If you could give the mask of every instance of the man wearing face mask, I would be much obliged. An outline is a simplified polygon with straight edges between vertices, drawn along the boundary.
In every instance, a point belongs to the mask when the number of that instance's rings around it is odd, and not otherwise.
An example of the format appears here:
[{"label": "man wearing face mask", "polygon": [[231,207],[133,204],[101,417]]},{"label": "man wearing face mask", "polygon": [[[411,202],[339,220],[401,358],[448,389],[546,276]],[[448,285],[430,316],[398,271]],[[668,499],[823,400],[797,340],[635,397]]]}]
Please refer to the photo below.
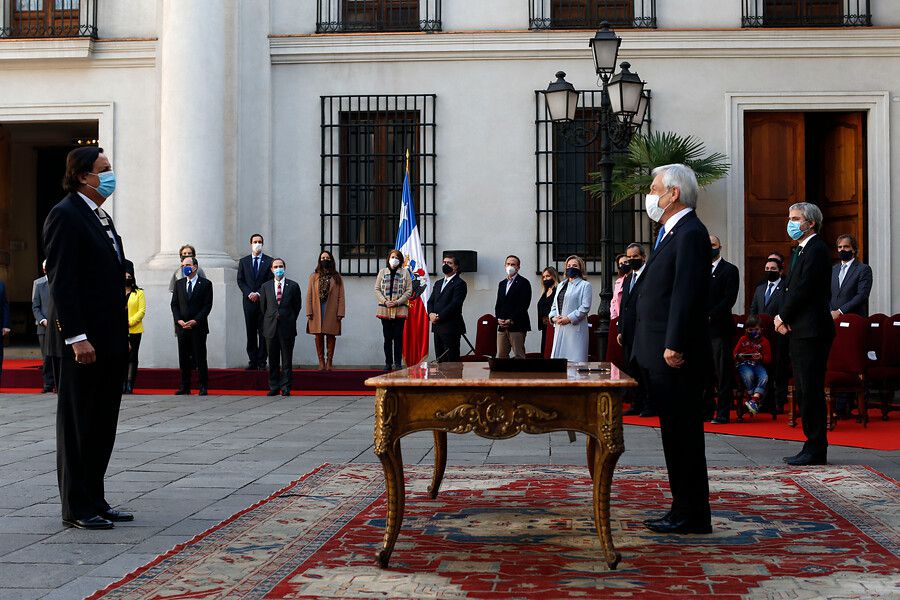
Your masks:
[{"label": "man wearing face mask", "polygon": [[457,362],[460,358],[460,345],[461,337],[466,331],[462,310],[467,293],[467,284],[462,279],[459,273],[459,266],[457,258],[451,254],[444,254],[442,264],[442,270],[444,277],[436,282],[428,301],[427,309],[434,336],[435,355],[437,362]]},{"label": "man wearing face mask", "polygon": [[530,319],[528,312],[532,295],[531,285],[525,277],[519,276],[520,260],[516,255],[509,255],[505,261],[505,269],[507,277],[499,283],[495,307],[495,315],[498,321],[497,344],[499,358],[509,358],[511,349],[514,358],[525,358],[525,340],[527,333],[530,329]]},{"label": "man wearing face mask", "polygon": [[262,313],[259,307],[260,289],[264,283],[272,279],[272,257],[263,253],[264,240],[262,234],[253,234],[250,238],[250,244],[251,254],[240,259],[237,271],[237,283],[242,293],[242,301],[247,339],[246,350],[249,361],[247,370],[265,369],[267,358],[266,342],[262,330]]},{"label": "man wearing face mask", "polygon": [[44,224],[43,237],[51,304],[48,326],[56,329],[50,354],[58,356],[57,471],[64,526],[86,529],[110,529],[115,522],[134,520],[132,514],[111,508],[105,498],[104,477],[114,445],[128,353],[128,320],[126,298],[122,291],[125,257],[122,242],[109,215],[101,207],[116,189],[115,174],[102,148],[89,146],[75,149],[68,153],[63,187],[69,194],[51,209]]},{"label": "man wearing face mask", "polygon": [[208,318],[213,306],[213,288],[211,282],[198,274],[199,264],[195,256],[182,260],[183,278],[177,281],[171,301],[171,309],[178,334],[178,351],[181,383],[175,395],[190,395],[192,366],[196,365],[199,377],[198,386],[200,396],[206,396],[208,384],[207,349],[206,342],[209,331]]},{"label": "man wearing face mask", "polygon": [[[709,290],[709,327],[713,357],[713,380],[707,391],[707,407],[710,413],[715,405],[715,415],[710,423],[717,424],[728,423],[733,397],[733,361],[732,357],[734,326],[732,315],[732,308],[737,298],[740,278],[738,268],[721,257],[721,240],[712,234],[709,239],[711,247],[712,263]],[[718,397],[718,402],[714,403],[714,397]]]},{"label": "man wearing face mask", "polygon": [[50,291],[46,274],[46,260],[41,264],[44,275],[33,282],[32,299],[32,309],[35,320],[43,362],[42,370],[43,382],[42,394],[52,391],[55,385],[51,359],[49,355],[49,338],[46,334],[49,326]]},{"label": "man wearing face mask", "polygon": [[708,295],[704,292],[709,289],[711,255],[709,233],[696,214],[698,186],[694,172],[685,165],[673,164],[654,168],[650,194],[646,199],[646,209],[651,219],[660,223],[661,227],[637,291],[636,318],[633,354],[644,373],[651,405],[659,412],[662,442],[669,478],[672,500],[671,509],[661,517],[644,521],[645,527],[657,533],[711,533],[711,518],[703,430],[704,411],[703,392],[711,359],[709,332]]},{"label": "man wearing face mask", "polygon": [[871,267],[857,260],[858,243],[855,237],[850,234],[843,234],[836,239],[837,249],[840,262],[834,265],[832,269],[830,306],[832,318],[836,319],[845,314],[856,314],[863,317],[868,317],[868,303],[873,281],[873,276]]},{"label": "man wearing face mask", "polygon": [[799,453],[784,459],[789,465],[827,465],[827,439],[824,382],[828,356],[835,332],[829,308],[831,271],[831,263],[828,246],[817,233],[822,225],[822,212],[816,205],[803,202],[790,206],[787,234],[799,244],[792,251],[790,272],[784,285],[784,295],[781,308],[774,320],[776,332],[782,335],[790,334],[789,345],[795,383],[793,391],[799,403],[804,434],[807,439]]},{"label": "man wearing face mask", "polygon": [[300,285],[285,277],[286,262],[282,258],[273,258],[271,267],[274,278],[263,284],[261,289],[260,308],[263,315],[263,332],[267,343],[269,360],[269,396],[275,396],[280,392],[282,396],[290,396],[292,385],[292,359],[297,330],[296,323],[302,309]]},{"label": "man wearing face mask", "polygon": [[[773,316],[780,312],[783,299],[783,262],[775,256],[770,256],[765,263],[765,281],[758,286],[754,292],[749,315],[767,314]],[[781,413],[787,400],[787,389],[790,371],[790,364],[788,336],[776,335],[774,340],[770,340],[773,354],[773,360],[770,368],[773,372],[774,399],[770,399],[768,395],[764,396],[764,406],[760,409],[764,411],[772,410],[776,413]]]},{"label": "man wearing face mask", "polygon": [[645,417],[657,416],[656,412],[650,405],[647,399],[647,389],[642,377],[643,371],[639,366],[633,355],[633,348],[636,324],[636,306],[641,278],[645,268],[646,253],[643,246],[637,243],[632,243],[627,247],[625,256],[631,269],[629,274],[625,277],[622,286],[622,300],[620,306],[617,341],[623,348],[627,366],[626,371],[638,381],[639,385],[633,392],[631,405],[624,414],[629,416],[638,415]]}]

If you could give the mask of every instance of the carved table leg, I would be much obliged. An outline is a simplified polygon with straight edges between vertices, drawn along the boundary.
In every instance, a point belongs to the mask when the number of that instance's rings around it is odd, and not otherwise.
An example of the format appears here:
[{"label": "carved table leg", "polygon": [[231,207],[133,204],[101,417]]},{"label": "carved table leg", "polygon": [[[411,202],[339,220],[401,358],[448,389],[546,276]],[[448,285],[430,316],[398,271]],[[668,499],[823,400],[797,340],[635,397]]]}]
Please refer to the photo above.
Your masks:
[{"label": "carved table leg", "polygon": [[447,459],[447,432],[441,431],[434,431],[434,450],[435,458],[433,474],[431,483],[428,488],[429,495],[433,500],[437,497],[439,490],[445,471]]},{"label": "carved table leg", "polygon": [[400,440],[395,440],[388,451],[378,455],[384,469],[387,497],[387,511],[385,531],[382,548],[376,553],[380,568],[387,568],[389,559],[391,555],[401,527],[405,505],[405,484],[404,480],[402,456],[400,448]]},{"label": "carved table leg", "polygon": [[587,464],[591,479],[593,480],[595,471],[594,470],[594,466],[596,458],[597,446],[597,440],[591,436],[587,436],[587,450],[586,448]]},{"label": "carved table leg", "polygon": [[599,450],[595,452],[594,469],[596,475],[593,479],[593,502],[595,526],[600,540],[605,559],[610,569],[615,569],[621,559],[621,554],[616,551],[613,542],[610,521],[610,495],[614,470],[618,459],[622,451],[612,451],[601,443]]}]

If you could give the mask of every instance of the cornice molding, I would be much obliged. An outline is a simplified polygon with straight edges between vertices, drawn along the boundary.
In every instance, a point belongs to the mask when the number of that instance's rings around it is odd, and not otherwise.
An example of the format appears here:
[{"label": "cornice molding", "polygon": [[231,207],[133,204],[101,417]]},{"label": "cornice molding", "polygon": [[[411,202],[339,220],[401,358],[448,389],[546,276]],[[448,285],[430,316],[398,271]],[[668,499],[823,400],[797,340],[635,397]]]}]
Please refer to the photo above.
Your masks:
[{"label": "cornice molding", "polygon": [[[352,35],[303,35],[270,37],[270,51],[273,64],[452,61],[457,60],[519,60],[561,58],[569,59],[588,58],[588,31],[506,31],[502,32],[466,32]],[[900,55],[900,28],[861,29],[808,29],[664,30],[634,30],[617,32],[623,38],[621,54],[629,58],[748,58],[896,57]]]},{"label": "cornice molding", "polygon": [[57,68],[82,68],[86,66],[98,68],[110,67],[119,68],[130,68],[153,67],[156,62],[156,53],[157,41],[153,39],[121,40],[93,40],[89,38],[77,38],[73,39],[36,39],[22,40],[14,39],[0,40],[0,61],[5,69],[32,69],[42,66]]}]

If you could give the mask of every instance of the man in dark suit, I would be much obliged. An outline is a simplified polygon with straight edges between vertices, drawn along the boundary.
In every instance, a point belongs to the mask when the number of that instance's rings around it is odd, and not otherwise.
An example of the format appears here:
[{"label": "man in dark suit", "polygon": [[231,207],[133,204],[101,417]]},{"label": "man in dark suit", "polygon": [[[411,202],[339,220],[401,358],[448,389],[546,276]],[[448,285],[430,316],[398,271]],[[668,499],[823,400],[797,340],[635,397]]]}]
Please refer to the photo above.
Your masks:
[{"label": "man in dark suit", "polygon": [[44,275],[33,282],[32,295],[32,310],[35,321],[43,362],[42,371],[43,382],[42,393],[51,392],[55,386],[55,382],[49,352],[49,342],[46,334],[48,329],[49,317],[50,294],[46,270],[46,260],[41,264]]},{"label": "man in dark suit", "polygon": [[[775,256],[770,256],[765,263],[765,281],[755,289],[750,308],[750,315],[766,314],[773,317],[780,312],[783,300],[784,283],[783,278],[784,269],[782,261]],[[790,363],[788,336],[776,335],[775,339],[771,340],[773,356],[771,377],[773,384],[774,398],[770,400],[767,396],[764,401],[768,409],[773,407],[776,413],[781,413],[787,400],[787,388],[789,379]]]},{"label": "man in dark suit", "polygon": [[2,331],[0,331],[0,380],[2,380],[2,364],[4,352],[5,340],[6,336],[10,333],[10,321],[9,317],[10,313],[6,292],[6,288],[5,283],[0,282],[0,327],[2,327]]},{"label": "man in dark suit", "polygon": [[275,396],[280,392],[282,396],[290,396],[292,384],[292,364],[294,344],[297,333],[296,322],[301,311],[301,289],[296,282],[285,277],[286,262],[280,258],[274,258],[271,268],[274,278],[263,284],[259,303],[263,318],[263,333],[266,340],[269,360],[269,396]]},{"label": "man in dark suit", "polygon": [[710,410],[713,405],[713,398],[717,397],[714,416],[710,423],[723,424],[728,422],[733,399],[733,347],[734,323],[732,317],[732,309],[737,298],[740,278],[738,268],[721,257],[721,242],[717,236],[711,235],[709,239],[712,253],[712,264],[709,288],[709,328],[713,359],[713,385],[708,386],[707,397],[707,405]]},{"label": "man in dark suit", "polygon": [[785,283],[784,299],[779,313],[774,320],[777,333],[784,335],[790,334],[789,344],[795,384],[794,392],[799,402],[803,431],[807,439],[798,455],[784,458],[789,465],[821,465],[827,463],[826,410],[824,384],[827,361],[835,331],[829,308],[831,268],[830,252],[827,244],[817,233],[822,224],[822,213],[816,205],[809,203],[796,203],[789,208],[788,235],[799,243],[792,253],[790,272]]},{"label": "man in dark suit", "polygon": [[64,188],[69,194],[50,210],[42,230],[51,299],[50,327],[59,330],[54,339],[59,346],[52,352],[59,355],[57,427],[57,470],[64,525],[84,529],[110,529],[115,522],[134,520],[132,514],[111,508],[105,497],[103,480],[114,445],[128,353],[128,327],[126,298],[123,289],[125,255],[122,242],[110,218],[100,206],[115,190],[115,176],[102,148],[88,146],[75,149],[67,155]]},{"label": "man in dark suit", "polygon": [[462,309],[467,293],[467,284],[462,279],[459,273],[459,266],[457,258],[451,254],[445,254],[442,263],[442,270],[444,278],[436,282],[428,300],[427,308],[434,335],[435,356],[438,362],[455,362],[460,360],[460,345],[461,337],[466,331],[465,324],[462,313]]},{"label": "man in dark suit", "polygon": [[271,265],[272,257],[262,253],[264,240],[262,234],[253,234],[250,238],[251,254],[240,259],[237,271],[237,283],[242,293],[242,300],[247,340],[246,349],[249,361],[247,370],[264,369],[266,365],[267,355],[266,342],[262,332],[262,313],[259,307],[260,289],[263,283],[272,279]]},{"label": "man in dark suit", "polygon": [[519,276],[520,260],[517,256],[511,255],[506,258],[505,267],[507,277],[499,283],[495,307],[495,315],[498,321],[497,341],[498,357],[503,358],[508,358],[512,349],[513,358],[525,358],[525,339],[530,327],[529,311],[532,294],[530,283],[526,278]]},{"label": "man in dark suit", "polygon": [[195,257],[186,257],[182,262],[184,277],[176,282],[171,301],[171,309],[176,327],[181,383],[175,395],[190,395],[192,366],[196,365],[199,377],[198,386],[200,396],[206,396],[208,392],[208,373],[206,340],[209,332],[208,319],[213,303],[213,288],[211,282],[198,274],[199,263]]},{"label": "man in dark suit", "polygon": [[703,428],[704,412],[703,393],[711,358],[707,296],[696,290],[708,290],[710,277],[710,243],[708,231],[696,214],[698,187],[694,172],[686,165],[674,164],[656,168],[646,204],[648,215],[662,225],[655,245],[641,278],[636,307],[637,315],[633,354],[645,374],[651,403],[659,411],[662,441],[672,497],[671,509],[661,518],[645,520],[644,524],[650,530],[663,533],[711,533],[711,521]]},{"label": "man in dark suit", "polygon": [[636,313],[637,300],[643,273],[645,268],[646,254],[643,245],[636,243],[631,243],[626,250],[626,255],[630,268],[630,272],[623,281],[621,302],[617,325],[618,330],[617,341],[623,348],[628,374],[638,381],[638,387],[632,390],[633,398],[631,405],[624,415],[639,415],[643,417],[650,417],[658,415],[648,401],[646,383],[643,379],[643,373],[633,355],[633,350],[637,318]]},{"label": "man in dark suit", "polygon": [[862,263],[857,259],[858,243],[854,236],[850,234],[844,234],[837,238],[837,247],[840,263],[834,265],[832,269],[830,306],[832,318],[836,319],[844,314],[856,314],[863,317],[868,317],[868,303],[873,281],[872,267]]}]

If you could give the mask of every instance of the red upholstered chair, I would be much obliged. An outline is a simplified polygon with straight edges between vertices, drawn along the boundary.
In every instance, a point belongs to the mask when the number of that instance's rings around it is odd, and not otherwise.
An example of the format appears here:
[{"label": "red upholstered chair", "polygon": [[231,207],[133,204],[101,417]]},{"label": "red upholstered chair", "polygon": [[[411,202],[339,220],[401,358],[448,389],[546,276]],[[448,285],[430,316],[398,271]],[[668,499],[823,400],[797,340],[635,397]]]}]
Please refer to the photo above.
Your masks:
[{"label": "red upholstered chair", "polygon": [[604,360],[612,363],[624,370],[626,366],[625,362],[624,349],[619,344],[617,340],[618,332],[618,318],[610,320],[610,327],[608,337],[606,356]]},{"label": "red upholstered chair", "polygon": [[486,361],[487,356],[495,357],[497,354],[497,320],[495,316],[491,314],[485,314],[478,318],[476,325],[476,332],[475,349],[474,354],[469,354],[462,356],[460,360],[464,362],[471,362]]},{"label": "red upholstered chair", "polygon": [[[880,329],[880,345],[874,346],[870,345],[879,343],[875,339],[879,334],[872,334],[869,341],[870,347],[877,347],[876,353],[877,361],[868,361],[869,365],[866,371],[866,377],[871,391],[878,394],[881,398],[882,420],[887,420],[891,407],[893,393],[900,388],[900,314],[896,314],[890,317],[886,315],[873,315],[870,319],[870,332],[874,329]],[[867,419],[867,406],[860,411],[864,424]],[[880,322],[880,327],[872,328],[876,322]]]},{"label": "red upholstered chair", "polygon": [[[835,322],[836,335],[831,347],[826,368],[825,383],[826,411],[826,423],[829,430],[833,430],[836,424],[833,406],[833,393],[838,392],[853,393],[857,395],[860,415],[865,408],[866,364],[866,342],[869,326],[868,320],[855,314],[841,316]],[[789,424],[792,426],[796,424],[795,416],[796,408],[793,393],[793,384],[789,388],[789,403],[790,407]]]},{"label": "red upholstered chair", "polygon": [[551,358],[554,336],[555,332],[555,328],[552,324],[548,324],[546,331],[545,341],[543,349],[543,358]]},{"label": "red upholstered chair", "polygon": [[592,314],[587,317],[589,331],[588,332],[588,361],[598,361],[600,360],[598,348],[598,331],[600,320],[599,314]]}]

